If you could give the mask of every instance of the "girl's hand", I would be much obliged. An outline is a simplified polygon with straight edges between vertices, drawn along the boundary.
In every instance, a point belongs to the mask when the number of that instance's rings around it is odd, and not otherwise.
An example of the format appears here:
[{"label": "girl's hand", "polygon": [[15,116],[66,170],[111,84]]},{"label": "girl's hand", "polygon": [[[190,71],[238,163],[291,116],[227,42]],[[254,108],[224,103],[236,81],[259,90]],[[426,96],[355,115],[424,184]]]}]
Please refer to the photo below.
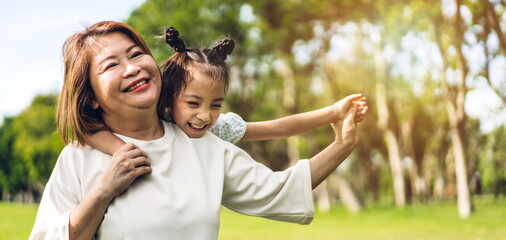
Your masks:
[{"label": "girl's hand", "polygon": [[366,114],[368,110],[368,107],[366,102],[365,97],[363,97],[358,100],[353,102],[357,104],[357,112],[355,118],[355,122],[359,122],[362,121]]},{"label": "girl's hand", "polygon": [[367,105],[365,98],[360,94],[352,94],[335,103],[332,107],[333,107],[333,112],[334,116],[333,121],[335,122],[344,119],[349,108],[355,103],[357,104],[357,111],[355,119],[355,122],[359,122],[362,121],[366,113],[368,108]]},{"label": "girl's hand", "polygon": [[102,190],[106,197],[113,198],[119,195],[126,190],[137,177],[152,172],[151,164],[145,153],[132,143],[128,143],[121,147],[112,157],[111,161],[99,182],[97,187]]},{"label": "girl's hand", "polygon": [[351,107],[349,107],[344,117],[331,124],[335,134],[335,141],[339,143],[343,143],[351,147],[351,149],[355,148],[358,143],[359,138],[357,124],[356,120],[357,110],[359,107],[357,103],[353,103]]}]

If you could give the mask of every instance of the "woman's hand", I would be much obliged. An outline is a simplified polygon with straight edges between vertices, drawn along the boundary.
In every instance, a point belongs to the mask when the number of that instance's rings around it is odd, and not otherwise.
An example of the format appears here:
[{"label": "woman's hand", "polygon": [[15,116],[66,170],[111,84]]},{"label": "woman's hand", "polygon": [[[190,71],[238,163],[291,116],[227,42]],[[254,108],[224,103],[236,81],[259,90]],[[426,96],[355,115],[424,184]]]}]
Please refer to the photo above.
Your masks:
[{"label": "woman's hand", "polygon": [[113,198],[119,195],[126,190],[135,179],[140,176],[152,172],[151,164],[145,153],[132,143],[127,143],[116,152],[115,152],[106,170],[102,176],[98,184],[100,189],[102,189],[104,194],[112,199]]},{"label": "woman's hand", "polygon": [[121,147],[113,156],[104,173],[97,184],[94,187],[76,207],[71,212],[69,218],[69,239],[92,239],[98,228],[108,206],[111,201],[126,190],[137,177],[151,172],[152,170],[146,153],[141,150],[131,142]]}]

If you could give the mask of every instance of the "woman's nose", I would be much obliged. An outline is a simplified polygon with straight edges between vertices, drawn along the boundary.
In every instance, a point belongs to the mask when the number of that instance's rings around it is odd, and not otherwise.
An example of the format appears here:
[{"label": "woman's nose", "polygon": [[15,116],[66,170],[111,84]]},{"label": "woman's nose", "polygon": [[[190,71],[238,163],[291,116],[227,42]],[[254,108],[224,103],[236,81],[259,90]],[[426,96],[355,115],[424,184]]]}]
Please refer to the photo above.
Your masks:
[{"label": "woman's nose", "polygon": [[134,76],[138,74],[140,71],[140,67],[134,64],[130,63],[128,63],[125,68],[125,73],[124,71],[123,77],[126,78],[130,76]]}]

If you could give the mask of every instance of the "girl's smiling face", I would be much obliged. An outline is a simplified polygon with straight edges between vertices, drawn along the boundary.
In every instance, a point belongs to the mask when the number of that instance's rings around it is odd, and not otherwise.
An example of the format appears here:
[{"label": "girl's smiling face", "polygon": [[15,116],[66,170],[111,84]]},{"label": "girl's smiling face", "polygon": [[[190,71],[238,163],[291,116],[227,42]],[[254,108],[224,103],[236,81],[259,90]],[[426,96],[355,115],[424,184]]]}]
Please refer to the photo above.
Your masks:
[{"label": "girl's smiling face", "polygon": [[161,77],[157,65],[152,56],[148,54],[125,34],[118,32],[114,32],[107,35],[94,38],[93,47],[95,54],[92,59],[90,71],[90,82],[96,97],[92,102],[92,107],[96,110],[99,106],[103,111],[103,118],[123,118],[129,114],[135,114],[136,111],[143,110],[156,111],[157,103],[160,94],[161,84]]},{"label": "girl's smiling face", "polygon": [[219,117],[225,93],[225,86],[224,81],[216,81],[207,77],[202,74],[197,73],[193,75],[193,79],[188,82],[186,86],[175,99],[172,109],[172,114],[174,122],[191,138],[200,138],[216,122]]}]

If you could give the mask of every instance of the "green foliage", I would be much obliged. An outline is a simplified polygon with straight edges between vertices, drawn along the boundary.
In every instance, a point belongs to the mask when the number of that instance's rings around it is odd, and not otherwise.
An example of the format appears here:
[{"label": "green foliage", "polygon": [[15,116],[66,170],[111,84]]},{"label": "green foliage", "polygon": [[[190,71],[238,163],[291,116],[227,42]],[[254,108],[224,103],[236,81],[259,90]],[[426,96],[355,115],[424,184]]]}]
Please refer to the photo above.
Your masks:
[{"label": "green foliage", "polygon": [[148,44],[158,62],[162,62],[170,57],[173,53],[169,46],[161,39],[154,38],[163,34],[164,29],[173,26],[180,32],[181,36],[185,41],[187,47],[210,47],[219,40],[229,35],[235,39],[241,39],[241,34],[239,30],[238,24],[240,1],[233,1],[229,0],[225,1],[207,1],[191,0],[187,1],[181,0],[172,1],[156,0],[151,0],[146,2],[137,9],[133,11],[126,22],[136,29],[144,38]]},{"label": "green foliage", "polygon": [[28,178],[28,170],[26,166],[23,162],[18,153],[13,150],[13,147],[16,140],[16,134],[13,130],[12,126],[13,118],[5,118],[2,126],[0,126],[0,189],[11,193],[15,193],[20,190],[27,188]]},{"label": "green foliage", "polygon": [[63,147],[63,145],[56,130],[56,123],[55,116],[57,95],[40,95],[35,97],[29,108],[25,110],[13,120],[13,130],[17,136],[14,144],[13,149],[21,158],[28,169],[28,176],[32,181],[45,183],[48,179],[58,156]]},{"label": "green foliage", "polygon": [[23,191],[27,191],[34,185],[41,183],[45,183],[48,179],[58,156],[63,147],[62,141],[56,132],[55,111],[57,95],[40,95],[35,97],[30,106],[17,116],[5,119],[3,124],[0,128],[0,189],[5,190],[13,194]]}]

